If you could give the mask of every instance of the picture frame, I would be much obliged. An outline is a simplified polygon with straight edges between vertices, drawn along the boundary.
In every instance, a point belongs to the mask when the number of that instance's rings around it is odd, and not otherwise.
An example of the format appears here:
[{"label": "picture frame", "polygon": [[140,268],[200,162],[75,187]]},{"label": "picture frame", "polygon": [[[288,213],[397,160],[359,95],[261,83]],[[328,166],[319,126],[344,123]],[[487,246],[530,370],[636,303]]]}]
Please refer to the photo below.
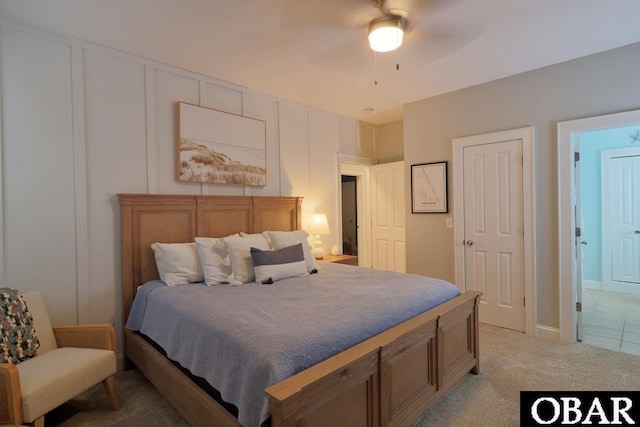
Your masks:
[{"label": "picture frame", "polygon": [[178,102],[179,134],[176,157],[177,164],[176,176],[178,181],[199,183],[243,185],[248,186],[266,186],[266,121],[182,102]]},{"label": "picture frame", "polygon": [[447,174],[448,161],[436,162],[411,165],[411,185],[412,213],[448,213],[448,204],[447,195],[448,191]]}]

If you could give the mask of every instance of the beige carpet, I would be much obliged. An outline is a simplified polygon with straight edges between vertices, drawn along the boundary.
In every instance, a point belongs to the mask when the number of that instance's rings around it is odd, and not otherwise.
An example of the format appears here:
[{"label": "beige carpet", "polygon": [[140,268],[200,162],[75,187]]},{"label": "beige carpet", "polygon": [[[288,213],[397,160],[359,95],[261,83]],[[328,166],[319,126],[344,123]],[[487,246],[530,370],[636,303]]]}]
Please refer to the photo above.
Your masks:
[{"label": "beige carpet", "polygon": [[[615,352],[583,344],[565,345],[527,337],[523,334],[482,324],[480,332],[481,375],[469,374],[417,423],[414,427],[439,426],[519,426],[519,391],[524,390],[640,390],[640,356]],[[117,374],[116,387],[121,399],[122,408],[117,413],[110,410],[102,386],[95,387],[54,411],[45,417],[46,427],[57,426],[187,426],[185,422],[137,370]]]},{"label": "beige carpet", "polygon": [[564,345],[537,338],[531,338],[519,333],[491,326],[480,325],[481,375],[469,375],[439,402],[416,426],[519,426],[519,392],[529,390],[640,390],[640,356],[616,352],[584,344]]}]

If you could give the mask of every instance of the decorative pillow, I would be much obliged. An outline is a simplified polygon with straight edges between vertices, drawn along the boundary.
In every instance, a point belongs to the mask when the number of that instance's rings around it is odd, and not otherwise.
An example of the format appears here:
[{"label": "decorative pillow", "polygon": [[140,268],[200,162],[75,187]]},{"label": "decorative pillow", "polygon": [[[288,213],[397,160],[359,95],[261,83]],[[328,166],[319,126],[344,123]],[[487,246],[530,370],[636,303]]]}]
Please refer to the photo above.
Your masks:
[{"label": "decorative pillow", "polygon": [[155,243],[150,246],[154,252],[156,263],[160,277],[168,286],[175,286],[204,281],[204,276],[196,250],[196,243]]},{"label": "decorative pillow", "polygon": [[16,289],[8,288],[0,288],[0,312],[2,315],[2,333],[0,339],[0,362],[16,364],[33,357],[36,356],[36,350],[40,345],[33,322],[32,316],[28,309],[25,301],[22,296]]},{"label": "decorative pillow", "polygon": [[318,269],[318,266],[311,252],[311,247],[308,241],[308,233],[304,230],[297,230],[295,231],[289,231],[285,232],[281,231],[266,231],[264,234],[268,235],[272,245],[273,249],[277,250],[300,243],[302,246],[308,273],[316,273]]},{"label": "decorative pillow", "polygon": [[232,285],[238,285],[255,281],[255,275],[254,268],[250,252],[251,247],[264,250],[270,249],[267,239],[261,235],[255,236],[239,237],[226,237],[222,239],[229,255],[231,262],[231,268],[232,272],[228,279]]},{"label": "decorative pillow", "polygon": [[265,239],[266,238],[270,248],[272,248],[272,244],[270,240],[270,237],[265,233],[253,233],[251,234],[243,232],[240,232],[239,235],[244,238],[245,237],[253,237],[262,235]]},{"label": "decorative pillow", "polygon": [[[231,266],[231,262],[226,248],[221,238],[197,237],[195,239],[198,257],[203,270],[204,280],[208,286],[218,285],[219,284],[228,283],[228,276],[232,273]],[[238,236],[238,233],[227,237]]]},{"label": "decorative pillow", "polygon": [[250,250],[255,273],[255,281],[258,283],[269,284],[282,279],[299,276],[308,275],[308,273],[301,243],[278,250],[268,250],[266,251],[251,247]]}]

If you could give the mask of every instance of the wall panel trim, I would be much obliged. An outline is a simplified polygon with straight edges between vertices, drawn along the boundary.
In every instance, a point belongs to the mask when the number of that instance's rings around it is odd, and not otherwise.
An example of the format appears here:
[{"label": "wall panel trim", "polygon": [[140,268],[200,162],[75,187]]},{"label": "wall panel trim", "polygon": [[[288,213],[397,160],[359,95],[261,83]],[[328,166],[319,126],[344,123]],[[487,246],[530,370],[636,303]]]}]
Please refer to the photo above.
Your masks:
[{"label": "wall panel trim", "polygon": [[77,323],[82,324],[89,323],[90,292],[89,287],[89,262],[87,181],[86,160],[86,135],[84,81],[84,60],[83,49],[77,46],[71,46],[71,75],[73,135],[75,203],[76,277],[77,309]]},{"label": "wall panel trim", "polygon": [[145,99],[146,103],[145,107],[146,121],[146,142],[147,192],[153,194],[157,193],[157,145],[156,116],[155,81],[155,69],[149,66],[145,66]]}]

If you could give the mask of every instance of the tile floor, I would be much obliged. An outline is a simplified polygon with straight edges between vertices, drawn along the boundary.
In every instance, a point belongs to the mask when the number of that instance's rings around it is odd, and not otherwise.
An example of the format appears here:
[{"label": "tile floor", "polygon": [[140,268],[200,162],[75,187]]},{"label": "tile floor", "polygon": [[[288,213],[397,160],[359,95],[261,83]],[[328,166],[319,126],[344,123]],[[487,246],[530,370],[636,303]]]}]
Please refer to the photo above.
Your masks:
[{"label": "tile floor", "polygon": [[640,295],[632,295],[594,290],[583,290],[583,343],[623,352],[640,355]]}]

